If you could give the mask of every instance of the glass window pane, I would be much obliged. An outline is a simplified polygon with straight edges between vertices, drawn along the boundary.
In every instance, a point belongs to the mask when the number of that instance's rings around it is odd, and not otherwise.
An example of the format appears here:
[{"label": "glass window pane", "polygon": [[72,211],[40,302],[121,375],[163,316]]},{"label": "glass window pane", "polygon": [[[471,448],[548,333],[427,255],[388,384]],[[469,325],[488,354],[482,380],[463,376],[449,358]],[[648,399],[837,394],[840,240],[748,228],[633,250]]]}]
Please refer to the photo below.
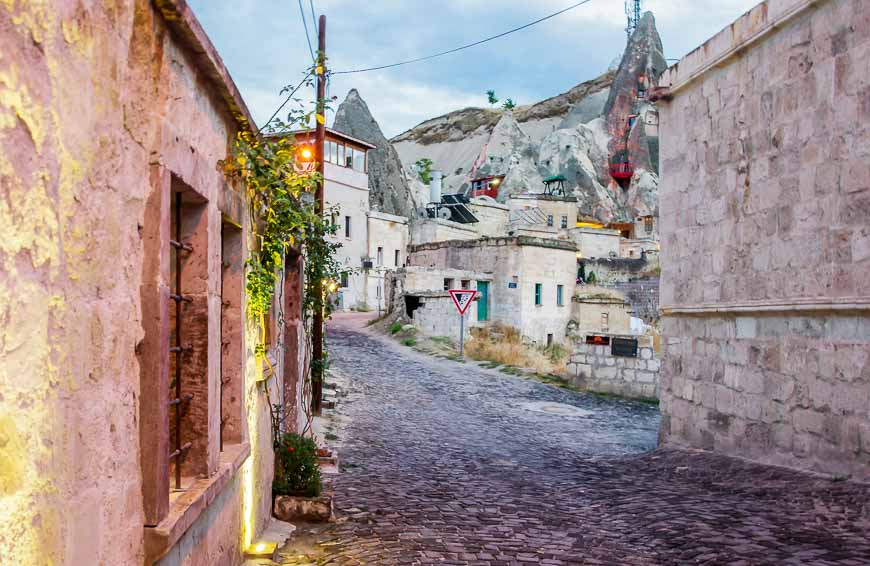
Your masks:
[{"label": "glass window pane", "polygon": [[336,164],[344,166],[345,162],[345,146],[342,144],[337,144],[337,157]]},{"label": "glass window pane", "polygon": [[354,153],[354,163],[353,168],[358,171],[365,172],[365,160],[366,152],[364,151],[356,150]]},{"label": "glass window pane", "polygon": [[351,168],[353,167],[353,156],[355,152],[356,151],[352,148],[348,146],[346,151],[346,155],[345,166]]}]

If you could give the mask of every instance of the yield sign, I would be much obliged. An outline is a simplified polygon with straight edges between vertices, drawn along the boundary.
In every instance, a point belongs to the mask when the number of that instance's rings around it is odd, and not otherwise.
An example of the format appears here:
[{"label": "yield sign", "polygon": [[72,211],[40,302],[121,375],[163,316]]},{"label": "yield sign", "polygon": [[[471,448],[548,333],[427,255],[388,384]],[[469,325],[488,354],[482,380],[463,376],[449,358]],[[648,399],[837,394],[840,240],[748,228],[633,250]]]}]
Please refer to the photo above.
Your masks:
[{"label": "yield sign", "polygon": [[478,291],[472,290],[458,289],[460,290],[450,290],[449,292],[457,309],[461,316],[465,314],[476,295]]}]

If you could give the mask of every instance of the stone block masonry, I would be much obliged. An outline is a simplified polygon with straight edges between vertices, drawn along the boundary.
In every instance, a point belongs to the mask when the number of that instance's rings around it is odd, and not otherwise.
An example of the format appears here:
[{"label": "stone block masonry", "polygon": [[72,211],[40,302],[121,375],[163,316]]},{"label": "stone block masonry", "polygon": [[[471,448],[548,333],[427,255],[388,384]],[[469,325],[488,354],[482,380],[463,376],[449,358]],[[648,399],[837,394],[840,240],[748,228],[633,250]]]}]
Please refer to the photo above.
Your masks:
[{"label": "stone block masonry", "polygon": [[611,346],[587,344],[577,341],[568,366],[569,374],[573,383],[590,391],[615,394],[627,397],[652,399],[659,397],[659,376],[661,361],[651,346],[639,346],[637,358],[611,355]]},{"label": "stone block masonry", "polygon": [[667,445],[688,446],[831,474],[870,480],[870,257],[868,252],[870,208],[870,2],[842,0],[770,0],[760,4],[670,69],[660,80],[661,166],[662,247],[661,308],[663,316],[662,441]]}]

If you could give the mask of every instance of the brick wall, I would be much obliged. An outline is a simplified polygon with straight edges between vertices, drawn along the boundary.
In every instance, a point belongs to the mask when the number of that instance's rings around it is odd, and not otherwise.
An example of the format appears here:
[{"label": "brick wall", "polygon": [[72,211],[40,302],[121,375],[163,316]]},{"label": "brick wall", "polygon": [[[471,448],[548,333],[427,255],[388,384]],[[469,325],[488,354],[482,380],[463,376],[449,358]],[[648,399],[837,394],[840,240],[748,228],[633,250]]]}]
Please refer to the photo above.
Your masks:
[{"label": "brick wall", "polygon": [[661,294],[665,353],[662,382],[662,440],[666,444],[698,447],[773,463],[870,479],[870,265],[870,72],[870,3],[861,1],[770,0],[759,5],[669,70],[659,84],[670,87],[670,102],[660,105],[662,140],[662,267]]}]

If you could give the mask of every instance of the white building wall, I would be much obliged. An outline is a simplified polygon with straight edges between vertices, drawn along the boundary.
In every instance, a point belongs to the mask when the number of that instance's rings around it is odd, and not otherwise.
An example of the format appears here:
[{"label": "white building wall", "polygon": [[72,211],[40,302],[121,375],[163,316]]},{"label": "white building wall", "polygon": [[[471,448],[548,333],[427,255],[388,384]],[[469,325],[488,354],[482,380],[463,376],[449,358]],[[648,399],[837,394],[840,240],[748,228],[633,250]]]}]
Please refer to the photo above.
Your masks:
[{"label": "white building wall", "polygon": [[[523,295],[521,301],[521,327],[523,335],[544,346],[550,333],[555,342],[564,342],[567,326],[571,318],[571,302],[576,282],[576,252],[572,250],[542,248],[530,246],[520,246],[520,260],[522,267],[521,286]],[[541,305],[535,305],[535,283],[542,284]],[[557,304],[557,285],[562,285],[562,305]]]},{"label": "white building wall", "polygon": [[[407,218],[375,211],[369,211],[367,220],[368,240],[368,257],[373,261],[373,268],[363,273],[366,305],[371,309],[384,308],[384,279],[386,272],[393,271],[403,266],[407,256],[407,249],[409,242],[409,227]],[[379,247],[382,252],[379,257]]]},{"label": "white building wall", "polygon": [[[405,270],[410,285],[405,286],[406,291],[412,286],[421,291],[443,290],[443,278],[455,274],[474,276],[474,281],[489,280],[489,323],[501,323],[519,329],[524,337],[543,345],[550,333],[557,342],[563,341],[571,314],[571,298],[574,292],[576,273],[576,250],[564,242],[545,244],[549,240],[514,238],[497,238],[471,243],[453,242],[414,248],[410,258],[414,267]],[[535,283],[542,283],[542,304],[536,308],[534,304]],[[556,305],[556,285],[563,285],[563,306]],[[468,315],[472,325],[477,323],[477,304]]]},{"label": "white building wall", "polygon": [[[348,286],[339,289],[339,310],[345,310],[362,306],[365,302],[365,279],[361,272],[362,261],[368,254],[367,226],[369,209],[369,194],[367,174],[330,163],[325,163],[325,198],[327,210],[332,210],[338,229],[333,240],[342,245],[337,252],[337,258],[342,267],[350,272],[348,276]],[[346,217],[350,217],[350,235],[345,234]]]}]

